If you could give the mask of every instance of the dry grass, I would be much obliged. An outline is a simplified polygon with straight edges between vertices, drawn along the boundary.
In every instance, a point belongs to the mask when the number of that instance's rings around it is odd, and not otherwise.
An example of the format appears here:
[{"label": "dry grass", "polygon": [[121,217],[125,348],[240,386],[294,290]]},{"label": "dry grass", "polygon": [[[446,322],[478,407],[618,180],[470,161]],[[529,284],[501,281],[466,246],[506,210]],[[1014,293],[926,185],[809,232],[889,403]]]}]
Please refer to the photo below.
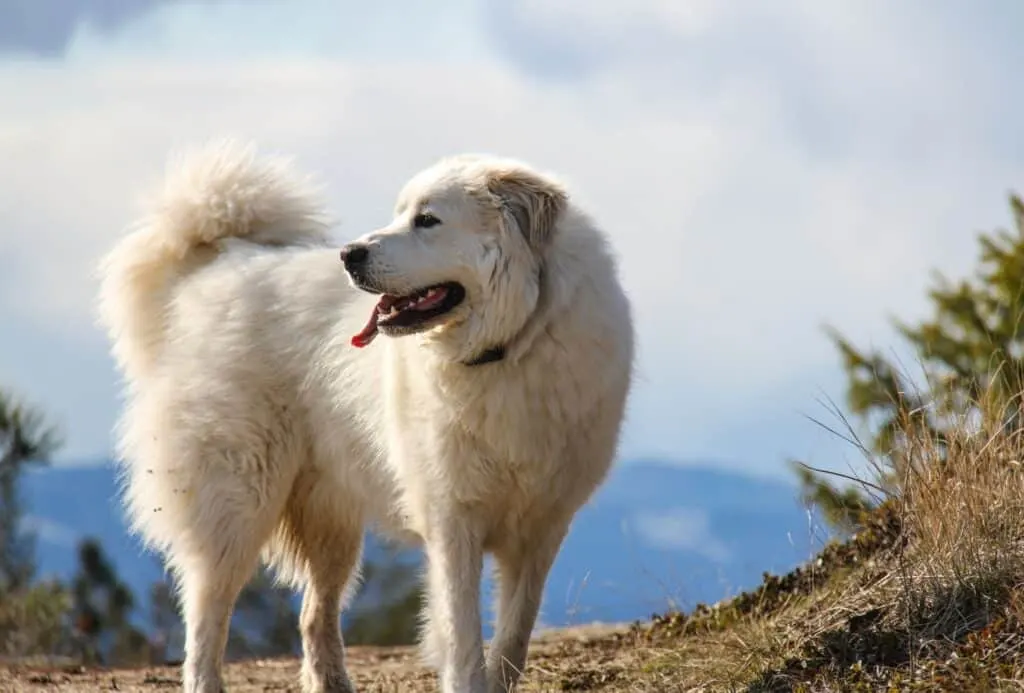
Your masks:
[{"label": "dry grass", "polygon": [[[664,690],[816,691],[821,690],[1024,690],[1024,429],[1005,425],[1016,402],[1000,407],[986,400],[946,429],[941,441],[916,424],[920,416],[903,416],[898,454],[876,462],[878,483],[868,482],[869,489],[887,494],[880,507],[862,518],[864,529],[845,544],[831,544],[812,563],[780,578],[767,576],[760,589],[687,616],[673,613],[637,630],[639,647],[656,653],[647,671],[656,673]],[[634,681],[653,685],[653,677]]]},{"label": "dry grass", "polygon": [[[977,426],[957,425],[941,449],[925,436],[910,436],[908,460],[898,499],[911,540],[901,566],[903,605],[912,631],[923,639],[942,637],[956,640],[985,624],[1002,611],[1024,576],[1024,470],[1020,462],[1024,448],[1024,430],[1004,428],[1001,415]],[[935,463],[943,452],[944,463]]]}]

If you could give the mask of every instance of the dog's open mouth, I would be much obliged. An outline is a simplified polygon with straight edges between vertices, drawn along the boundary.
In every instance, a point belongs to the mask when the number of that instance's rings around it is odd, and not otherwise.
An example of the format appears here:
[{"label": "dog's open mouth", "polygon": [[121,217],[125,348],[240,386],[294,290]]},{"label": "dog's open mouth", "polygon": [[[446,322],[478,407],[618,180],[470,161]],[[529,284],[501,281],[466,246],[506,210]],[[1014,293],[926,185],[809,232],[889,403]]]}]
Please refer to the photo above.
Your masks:
[{"label": "dog's open mouth", "polygon": [[412,332],[457,307],[465,297],[465,288],[454,281],[423,288],[407,295],[400,296],[389,294],[382,294],[364,328],[350,340],[352,345],[361,348],[370,344],[379,332],[402,334]]}]

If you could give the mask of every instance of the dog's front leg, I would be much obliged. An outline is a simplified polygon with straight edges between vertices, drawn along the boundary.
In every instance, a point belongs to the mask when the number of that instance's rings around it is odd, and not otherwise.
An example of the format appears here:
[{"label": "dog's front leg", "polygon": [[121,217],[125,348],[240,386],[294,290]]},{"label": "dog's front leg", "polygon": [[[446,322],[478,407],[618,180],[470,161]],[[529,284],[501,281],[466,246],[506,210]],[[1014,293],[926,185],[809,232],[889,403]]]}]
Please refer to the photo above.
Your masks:
[{"label": "dog's front leg", "polygon": [[489,693],[505,693],[512,690],[525,669],[529,643],[541,602],[547,576],[568,528],[568,522],[554,521],[532,532],[526,532],[506,542],[495,551],[498,583],[497,622],[495,633],[488,650],[487,665]]},{"label": "dog's front leg", "polygon": [[486,688],[480,610],[480,585],[482,566],[482,544],[476,533],[451,521],[442,521],[426,540],[426,552],[428,563],[426,627],[424,641],[427,657],[438,666],[442,693],[483,693]]}]

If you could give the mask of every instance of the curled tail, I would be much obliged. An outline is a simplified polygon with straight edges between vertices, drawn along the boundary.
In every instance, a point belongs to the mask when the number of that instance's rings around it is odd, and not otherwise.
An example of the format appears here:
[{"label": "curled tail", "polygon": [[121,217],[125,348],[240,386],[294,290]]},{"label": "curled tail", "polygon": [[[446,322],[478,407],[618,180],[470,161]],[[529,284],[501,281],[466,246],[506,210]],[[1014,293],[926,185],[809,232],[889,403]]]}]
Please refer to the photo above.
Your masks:
[{"label": "curled tail", "polygon": [[196,266],[200,256],[218,252],[220,240],[233,237],[271,246],[321,244],[327,240],[325,220],[310,180],[297,174],[286,160],[260,157],[252,146],[227,139],[184,152],[172,161],[162,189],[135,230],[119,241],[100,263],[99,317],[113,342],[115,357],[130,376],[143,369],[158,352],[164,337],[166,311],[173,282]]}]

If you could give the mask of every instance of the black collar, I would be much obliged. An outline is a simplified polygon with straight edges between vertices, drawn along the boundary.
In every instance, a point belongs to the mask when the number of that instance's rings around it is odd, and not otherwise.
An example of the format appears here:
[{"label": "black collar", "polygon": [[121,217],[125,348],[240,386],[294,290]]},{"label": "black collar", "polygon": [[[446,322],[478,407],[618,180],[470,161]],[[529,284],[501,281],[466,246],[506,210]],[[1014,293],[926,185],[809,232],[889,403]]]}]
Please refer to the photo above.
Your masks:
[{"label": "black collar", "polygon": [[505,356],[505,346],[497,346],[486,350],[468,361],[462,363],[468,367],[482,365],[503,360]]}]

